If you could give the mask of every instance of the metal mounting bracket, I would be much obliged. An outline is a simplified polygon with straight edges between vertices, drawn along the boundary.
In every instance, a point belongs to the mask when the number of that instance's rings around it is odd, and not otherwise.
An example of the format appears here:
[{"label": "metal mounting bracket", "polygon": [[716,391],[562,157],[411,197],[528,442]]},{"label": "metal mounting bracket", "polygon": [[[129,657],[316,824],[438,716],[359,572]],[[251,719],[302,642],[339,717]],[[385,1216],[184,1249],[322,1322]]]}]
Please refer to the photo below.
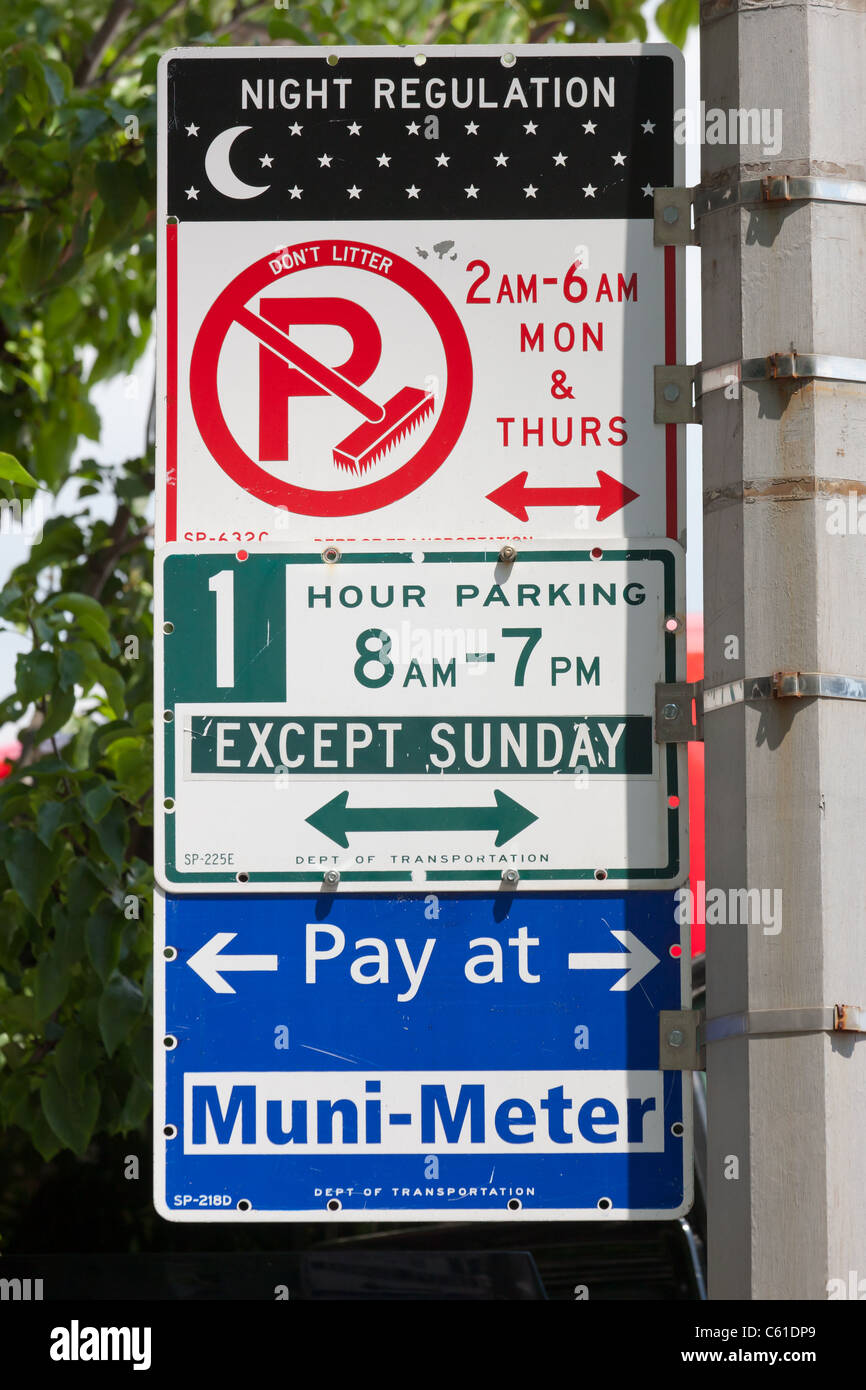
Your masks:
[{"label": "metal mounting bracket", "polygon": [[809,673],[794,671],[778,671],[769,676],[742,679],[708,689],[704,688],[702,694],[703,715],[751,700],[789,698],[824,698],[866,700],[866,678],[822,673]]},{"label": "metal mounting bracket", "polygon": [[678,1071],[703,1070],[705,1066],[705,1053],[700,1037],[703,1015],[699,1010],[662,1010],[659,1014],[659,1070]]},{"label": "metal mounting bracket", "polygon": [[739,359],[704,368],[702,363],[654,365],[654,423],[702,423],[702,402],[704,397],[720,390],[730,390],[732,400],[739,396],[741,386],[766,381],[794,381],[821,380],[866,384],[866,358],[854,358],[837,355],[788,350],[761,357]]},{"label": "metal mounting bracket", "polygon": [[837,674],[779,670],[768,676],[743,678],[707,689],[702,681],[657,683],[655,689],[655,741],[662,744],[702,741],[704,737],[704,719],[706,715],[746,702],[760,700],[829,698],[866,701],[866,678]]},{"label": "metal mounting bracket", "polygon": [[654,366],[654,423],[701,423],[700,401],[695,399],[695,383],[696,367],[684,364],[667,364]]},{"label": "metal mounting bracket", "polygon": [[750,1011],[707,1019],[703,1027],[703,1042],[707,1044],[735,1037],[750,1037],[780,1035],[827,1031],[834,1032],[866,1032],[866,1010],[863,1006],[839,1004],[832,1006],[819,1006]]},{"label": "metal mounting bracket", "polygon": [[679,743],[703,740],[703,723],[702,682],[688,682],[657,683],[655,689],[655,740],[660,743]]},{"label": "metal mounting bracket", "polygon": [[704,396],[727,387],[771,380],[790,380],[815,379],[862,383],[866,382],[866,360],[830,354],[818,354],[790,349],[765,356],[736,360],[704,369],[701,363],[694,368],[694,384],[696,403]]},{"label": "metal mounting bracket", "polygon": [[698,186],[692,190],[695,221],[708,214],[725,208],[763,204],[789,203],[795,201],[818,201],[841,202],[857,205],[866,204],[866,183],[857,181],[785,174],[777,174],[743,181],[723,188],[708,189]]},{"label": "metal mounting bracket", "polygon": [[742,181],[722,187],[706,188],[701,185],[690,187],[662,187],[654,189],[654,246],[700,245],[700,218],[726,208],[784,204],[812,201],[840,202],[855,205],[866,205],[866,182],[780,173]]},{"label": "metal mounting bracket", "polygon": [[684,246],[697,244],[697,229],[692,224],[692,209],[695,190],[687,187],[661,187],[654,190],[654,209],[653,238],[655,246]]}]

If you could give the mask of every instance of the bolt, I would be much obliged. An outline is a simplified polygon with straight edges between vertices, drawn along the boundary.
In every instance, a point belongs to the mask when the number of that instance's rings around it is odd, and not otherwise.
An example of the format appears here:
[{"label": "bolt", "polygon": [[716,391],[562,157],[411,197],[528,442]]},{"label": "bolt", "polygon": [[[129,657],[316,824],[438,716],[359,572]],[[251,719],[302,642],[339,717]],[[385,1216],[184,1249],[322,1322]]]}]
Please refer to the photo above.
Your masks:
[{"label": "bolt", "polygon": [[663,394],[666,401],[673,403],[679,399],[680,395],[680,388],[674,383],[669,383],[664,388]]},{"label": "bolt", "polygon": [[502,877],[504,882],[511,884],[516,884],[519,880],[519,871],[512,868],[504,870]]},{"label": "bolt", "polygon": [[324,872],[324,882],[330,886],[336,886],[340,880],[340,874],[338,870],[330,869]]},{"label": "bolt", "polygon": [[675,1048],[681,1047],[685,1040],[683,1032],[679,1029],[673,1029],[668,1035],[668,1041],[669,1045]]},{"label": "bolt", "polygon": [[663,717],[666,721],[671,722],[677,719],[680,713],[680,706],[676,703],[668,703],[663,706],[662,713]]},{"label": "bolt", "polygon": [[499,555],[500,561],[504,563],[510,563],[514,561],[517,555],[516,547],[506,543],[501,549]]},{"label": "bolt", "polygon": [[677,207],[673,205],[668,205],[663,210],[663,219],[668,225],[676,223],[679,219],[679,211]]},{"label": "bolt", "polygon": [[323,560],[327,563],[335,563],[341,559],[341,551],[335,546],[328,546],[322,553]]}]

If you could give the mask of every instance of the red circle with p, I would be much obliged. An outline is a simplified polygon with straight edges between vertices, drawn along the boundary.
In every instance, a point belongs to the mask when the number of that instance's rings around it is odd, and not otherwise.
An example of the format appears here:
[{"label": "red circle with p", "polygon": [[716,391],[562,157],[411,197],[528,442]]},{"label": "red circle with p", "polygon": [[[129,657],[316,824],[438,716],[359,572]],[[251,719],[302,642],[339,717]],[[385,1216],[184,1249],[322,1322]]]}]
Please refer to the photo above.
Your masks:
[{"label": "red circle with p", "polygon": [[[460,317],[445,294],[426,274],[398,255],[374,245],[335,239],[286,247],[279,259],[283,268],[276,273],[267,255],[242,272],[222,291],[202,321],[192,353],[190,368],[190,397],[199,434],[219,467],[244,490],[269,504],[300,515],[337,517],[372,512],[402,499],[421,487],[445,462],[463,430],[471,400],[473,375],[470,349]],[[406,462],[387,476],[352,487],[332,490],[306,488],[274,476],[243,450],[228,427],[218,392],[217,378],[220,356],[228,331],[235,322],[252,329],[265,345],[290,359],[296,373],[307,374],[311,394],[331,390],[369,414],[376,406],[357,389],[356,378],[378,358],[378,343],[352,353],[341,374],[316,362],[267,322],[251,314],[247,301],[296,271],[350,264],[343,259],[354,247],[368,263],[353,261],[349,268],[382,276],[381,263],[388,262],[387,279],[410,295],[430,319],[441,342],[446,364],[446,387],[438,417],[429,436]],[[308,264],[306,254],[312,244],[319,248],[314,265]],[[392,401],[397,417],[405,402],[397,403],[402,391]],[[390,422],[396,431],[401,425],[399,417]]]}]

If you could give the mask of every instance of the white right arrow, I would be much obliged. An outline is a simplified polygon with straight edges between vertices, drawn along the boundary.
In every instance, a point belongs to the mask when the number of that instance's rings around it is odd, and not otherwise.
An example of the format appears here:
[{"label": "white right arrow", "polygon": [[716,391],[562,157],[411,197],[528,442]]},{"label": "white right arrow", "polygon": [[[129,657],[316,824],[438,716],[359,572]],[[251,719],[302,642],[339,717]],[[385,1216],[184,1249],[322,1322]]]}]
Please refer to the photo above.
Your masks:
[{"label": "white right arrow", "polygon": [[570,953],[568,957],[568,968],[573,970],[614,969],[626,972],[609,987],[611,991],[630,990],[659,963],[659,958],[629,931],[611,930],[611,934],[626,947],[625,952],[591,953]]},{"label": "white right arrow", "polygon": [[243,955],[221,956],[222,949],[236,937],[237,933],[221,932],[216,934],[191,956],[187,963],[215,993],[236,993],[235,989],[223,978],[223,971],[277,971],[279,958],[275,955]]}]

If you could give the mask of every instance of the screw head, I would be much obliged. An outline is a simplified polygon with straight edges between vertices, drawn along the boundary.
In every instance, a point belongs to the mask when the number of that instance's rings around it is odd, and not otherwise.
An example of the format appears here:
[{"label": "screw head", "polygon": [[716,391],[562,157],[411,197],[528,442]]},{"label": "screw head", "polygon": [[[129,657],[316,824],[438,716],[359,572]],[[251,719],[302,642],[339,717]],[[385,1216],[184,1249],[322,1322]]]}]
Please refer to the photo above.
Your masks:
[{"label": "screw head", "polygon": [[506,543],[501,549],[499,555],[500,562],[509,563],[514,561],[517,555],[516,547]]},{"label": "screw head", "polygon": [[674,383],[668,383],[664,388],[663,394],[666,401],[672,403],[678,400],[680,396],[680,388]]},{"label": "screw head", "polygon": [[676,223],[679,219],[679,211],[677,207],[672,205],[668,205],[663,210],[662,216],[665,223],[670,225]]},{"label": "screw head", "polygon": [[679,1029],[673,1029],[668,1035],[668,1041],[669,1045],[675,1048],[681,1047],[685,1040],[683,1032]]},{"label": "screw head", "polygon": [[327,563],[335,563],[339,561],[341,557],[341,553],[338,547],[334,546],[327,546],[322,552],[322,558]]},{"label": "screw head", "polygon": [[519,880],[519,871],[513,868],[505,870],[502,875],[503,881],[509,884],[516,884]]},{"label": "screw head", "polygon": [[333,869],[325,870],[324,877],[325,883],[329,885],[337,885],[340,880],[340,874],[338,870]]},{"label": "screw head", "polygon": [[672,702],[664,705],[662,709],[662,713],[663,717],[666,721],[671,722],[677,719],[680,713],[680,709],[677,703]]}]

